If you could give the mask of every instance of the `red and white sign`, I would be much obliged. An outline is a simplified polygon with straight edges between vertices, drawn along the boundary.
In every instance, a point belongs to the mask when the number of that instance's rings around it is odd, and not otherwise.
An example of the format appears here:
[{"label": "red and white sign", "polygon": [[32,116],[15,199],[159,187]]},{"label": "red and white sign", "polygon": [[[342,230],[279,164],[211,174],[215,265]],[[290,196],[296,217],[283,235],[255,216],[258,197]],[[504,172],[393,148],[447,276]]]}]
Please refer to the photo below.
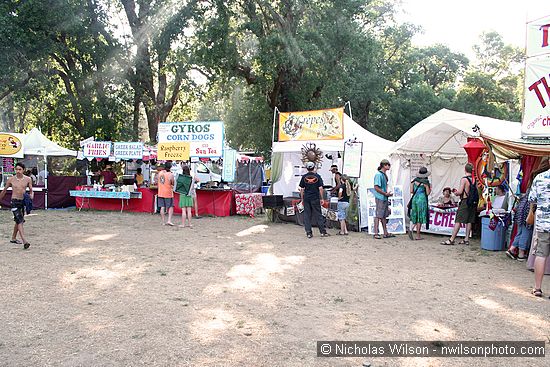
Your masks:
[{"label": "red and white sign", "polygon": [[[455,224],[455,220],[457,212],[457,208],[439,209],[440,208],[429,207],[430,221],[430,225],[428,230],[426,230],[425,225],[422,225],[421,231],[423,232],[430,233],[446,235],[451,235]],[[465,236],[465,227],[466,226],[462,225],[459,231],[459,236]]]},{"label": "red and white sign", "polygon": [[89,158],[108,158],[110,155],[112,142],[108,141],[92,141],[94,142],[89,142],[84,145],[83,149],[83,153],[84,157]]},{"label": "red and white sign", "polygon": [[526,48],[527,58],[540,55],[547,53],[550,53],[550,15],[527,23],[527,43]]},{"label": "red and white sign", "polygon": [[533,137],[550,137],[550,55],[541,55],[543,56],[533,57],[526,60],[525,79],[525,107],[522,125],[522,136]]}]

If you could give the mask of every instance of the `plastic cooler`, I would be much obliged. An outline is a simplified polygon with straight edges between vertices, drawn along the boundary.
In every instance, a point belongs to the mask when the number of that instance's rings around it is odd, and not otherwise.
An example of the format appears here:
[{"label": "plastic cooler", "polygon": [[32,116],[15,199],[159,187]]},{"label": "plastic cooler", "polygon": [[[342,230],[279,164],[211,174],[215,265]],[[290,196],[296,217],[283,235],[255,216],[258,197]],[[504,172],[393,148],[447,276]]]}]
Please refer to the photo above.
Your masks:
[{"label": "plastic cooler", "polygon": [[270,187],[269,185],[264,185],[262,186],[261,187],[261,192],[263,195],[267,195],[268,193],[268,191]]},{"label": "plastic cooler", "polygon": [[490,218],[488,217],[482,217],[481,224],[482,224],[481,239],[481,248],[485,250],[496,251],[500,251],[504,250],[505,242],[505,238],[506,232],[504,227],[501,221],[499,221],[497,226],[494,231],[489,228]]}]

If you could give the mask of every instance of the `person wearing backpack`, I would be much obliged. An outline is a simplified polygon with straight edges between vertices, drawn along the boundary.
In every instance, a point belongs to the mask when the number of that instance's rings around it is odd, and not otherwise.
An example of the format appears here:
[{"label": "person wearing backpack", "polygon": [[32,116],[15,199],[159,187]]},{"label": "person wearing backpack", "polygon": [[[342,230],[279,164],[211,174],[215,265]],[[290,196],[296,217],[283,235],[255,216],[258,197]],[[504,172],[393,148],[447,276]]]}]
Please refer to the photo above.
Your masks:
[{"label": "person wearing backpack", "polygon": [[466,225],[465,238],[458,243],[460,244],[469,245],[469,239],[473,223],[475,223],[477,214],[477,207],[479,200],[479,194],[475,180],[472,179],[473,165],[469,163],[465,165],[465,172],[466,176],[462,177],[460,181],[460,186],[458,190],[454,188],[453,193],[460,198],[460,202],[455,219],[455,224],[453,230],[452,236],[444,242],[441,242],[442,245],[455,245],[455,240],[462,225]]}]

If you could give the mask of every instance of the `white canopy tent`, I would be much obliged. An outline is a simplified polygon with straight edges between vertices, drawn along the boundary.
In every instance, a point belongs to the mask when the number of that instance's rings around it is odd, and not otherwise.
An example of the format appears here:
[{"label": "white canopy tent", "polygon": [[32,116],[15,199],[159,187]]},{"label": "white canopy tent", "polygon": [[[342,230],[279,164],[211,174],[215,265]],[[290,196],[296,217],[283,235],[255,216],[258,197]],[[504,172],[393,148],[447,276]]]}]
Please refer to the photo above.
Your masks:
[{"label": "white canopy tent", "polygon": [[436,198],[440,196],[444,187],[456,187],[460,179],[464,174],[464,166],[467,162],[467,156],[463,147],[468,137],[479,136],[478,132],[473,129],[477,127],[484,135],[503,140],[511,140],[520,136],[521,124],[516,122],[501,120],[443,109],[419,122],[405,133],[395,144],[393,152],[391,156],[392,168],[390,172],[392,184],[405,184],[404,196],[408,202],[409,195],[408,184],[416,172],[410,172],[417,169],[419,165],[425,165],[431,172],[432,193],[431,197]]},{"label": "white canopy tent", "polygon": [[23,140],[23,147],[25,155],[54,156],[71,156],[76,157],[78,152],[62,147],[56,143],[50,140],[40,132],[37,128],[33,128],[28,134],[26,134]]},{"label": "white canopy tent", "polygon": [[[336,140],[296,141],[273,142],[273,157],[281,156],[282,165],[280,177],[273,177],[273,194],[289,196],[298,191],[298,185],[301,177],[306,171],[301,160],[301,149],[307,143],[314,143],[323,153],[322,167],[318,171],[326,185],[333,184],[333,177],[329,169],[332,164],[337,164],[341,172],[343,159],[338,157],[338,152],[344,152],[344,146],[347,141],[363,142],[361,173],[359,180],[359,193],[361,213],[360,222],[364,227],[367,222],[367,207],[366,203],[367,197],[367,188],[373,186],[374,175],[381,160],[388,157],[395,143],[380,137],[363,128],[344,113],[343,121],[344,131],[344,139]],[[332,160],[327,158],[327,156],[332,156]],[[272,163],[277,160],[279,159],[272,159]],[[272,176],[274,171],[272,166]]]}]

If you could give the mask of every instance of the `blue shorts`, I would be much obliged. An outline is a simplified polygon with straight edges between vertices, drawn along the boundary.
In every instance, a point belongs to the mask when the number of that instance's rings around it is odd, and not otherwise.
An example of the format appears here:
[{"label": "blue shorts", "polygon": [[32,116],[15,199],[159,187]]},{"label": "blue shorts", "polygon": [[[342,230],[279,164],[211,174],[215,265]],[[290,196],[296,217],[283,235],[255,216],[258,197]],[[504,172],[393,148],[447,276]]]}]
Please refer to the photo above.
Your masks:
[{"label": "blue shorts", "polygon": [[174,206],[174,199],[172,198],[166,198],[158,197],[158,204],[157,202],[158,207],[163,208],[170,208]]},{"label": "blue shorts", "polygon": [[20,224],[25,222],[24,216],[25,214],[25,206],[23,200],[13,199],[11,201],[11,210],[14,216],[14,220],[16,224]]},{"label": "blue shorts", "polygon": [[347,210],[349,206],[349,202],[339,201],[337,207],[337,214],[338,220],[346,220]]}]

